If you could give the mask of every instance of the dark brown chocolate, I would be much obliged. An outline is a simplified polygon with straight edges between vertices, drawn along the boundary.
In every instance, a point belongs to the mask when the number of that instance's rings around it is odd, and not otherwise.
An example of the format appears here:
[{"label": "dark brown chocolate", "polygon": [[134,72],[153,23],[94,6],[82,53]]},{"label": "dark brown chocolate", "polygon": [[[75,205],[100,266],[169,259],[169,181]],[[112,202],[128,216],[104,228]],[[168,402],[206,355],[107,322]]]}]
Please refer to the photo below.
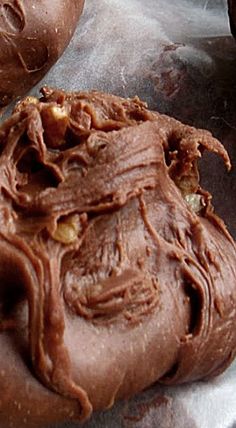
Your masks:
[{"label": "dark brown chocolate", "polygon": [[44,87],[42,99],[28,98],[16,106],[14,114],[0,127],[0,277],[1,281],[0,306],[1,322],[0,387],[3,392],[0,403],[0,427],[18,427],[23,420],[25,426],[33,428],[60,421],[88,418],[93,410],[107,409],[118,399],[131,396],[155,382],[174,384],[209,378],[222,372],[234,358],[236,346],[235,312],[236,296],[236,259],[235,244],[222,220],[213,212],[210,194],[199,186],[197,162],[205,150],[219,154],[230,169],[230,161],[224,148],[209,132],[184,125],[172,118],[151,111],[137,98],[129,100],[97,92],[70,94]]},{"label": "dark brown chocolate", "polygon": [[231,31],[234,37],[236,38],[236,1],[234,0],[228,0],[228,9],[229,13],[230,25]]},{"label": "dark brown chocolate", "polygon": [[5,106],[11,102],[16,97],[24,94],[40,80],[61,55],[68,44],[73,34],[80,15],[83,8],[84,0],[0,0],[0,108]]}]

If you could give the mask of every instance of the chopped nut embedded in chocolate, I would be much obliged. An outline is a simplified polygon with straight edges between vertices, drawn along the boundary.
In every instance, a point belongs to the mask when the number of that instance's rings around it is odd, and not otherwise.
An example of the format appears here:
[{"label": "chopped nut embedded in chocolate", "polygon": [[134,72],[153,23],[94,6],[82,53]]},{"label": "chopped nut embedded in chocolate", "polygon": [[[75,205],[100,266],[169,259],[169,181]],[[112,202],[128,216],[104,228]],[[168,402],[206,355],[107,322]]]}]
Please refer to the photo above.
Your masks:
[{"label": "chopped nut embedded in chocolate", "polygon": [[187,203],[194,212],[199,213],[200,213],[202,209],[203,209],[206,204],[205,203],[202,195],[192,193],[194,194],[185,195],[185,199]]},{"label": "chopped nut embedded in chocolate", "polygon": [[56,230],[53,234],[52,236],[55,240],[60,242],[64,244],[70,244],[77,240],[78,236],[81,231],[81,227],[79,215],[72,215],[58,221]]},{"label": "chopped nut embedded in chocolate", "polygon": [[69,122],[69,117],[65,109],[65,108],[53,105],[47,107],[43,109],[41,115],[44,129],[45,139],[47,146],[53,148],[57,148],[65,144],[65,136],[66,132]]}]

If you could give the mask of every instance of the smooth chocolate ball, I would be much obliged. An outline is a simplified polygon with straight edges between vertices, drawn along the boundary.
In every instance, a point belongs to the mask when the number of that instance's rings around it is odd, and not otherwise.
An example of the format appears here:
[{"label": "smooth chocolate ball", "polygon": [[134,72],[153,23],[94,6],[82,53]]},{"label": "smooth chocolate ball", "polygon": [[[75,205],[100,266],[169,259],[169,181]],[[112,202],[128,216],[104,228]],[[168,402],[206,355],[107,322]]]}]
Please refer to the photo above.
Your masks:
[{"label": "smooth chocolate ball", "polygon": [[84,5],[84,0],[21,0],[17,1],[11,0],[0,0],[0,108],[5,106],[11,102],[15,98],[24,94],[38,82],[42,78],[61,55],[68,44],[73,34]]}]

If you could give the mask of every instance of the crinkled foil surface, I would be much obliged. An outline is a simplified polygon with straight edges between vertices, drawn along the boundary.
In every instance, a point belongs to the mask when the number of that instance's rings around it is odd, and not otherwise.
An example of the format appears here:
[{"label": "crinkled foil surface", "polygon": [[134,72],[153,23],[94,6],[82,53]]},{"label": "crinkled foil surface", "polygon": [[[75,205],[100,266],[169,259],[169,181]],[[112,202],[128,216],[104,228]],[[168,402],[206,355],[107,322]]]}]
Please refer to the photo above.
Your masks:
[{"label": "crinkled foil surface", "polygon": [[[230,33],[226,0],[86,0],[85,9],[72,42],[63,56],[50,72],[31,93],[38,94],[38,89],[45,84],[69,90],[96,89],[111,92],[126,97],[138,96],[148,102],[150,108],[172,115],[184,122],[211,130],[223,143],[228,150],[233,164],[232,172],[227,174],[221,161],[210,155],[201,161],[201,173],[203,185],[212,192],[216,210],[223,218],[236,239],[236,82],[236,44]],[[156,385],[129,401],[120,402],[109,411],[94,415],[90,421],[83,425],[84,428],[231,428],[236,427],[236,362],[224,374],[210,382],[168,388]],[[80,424],[67,424],[56,428],[77,428]]]}]

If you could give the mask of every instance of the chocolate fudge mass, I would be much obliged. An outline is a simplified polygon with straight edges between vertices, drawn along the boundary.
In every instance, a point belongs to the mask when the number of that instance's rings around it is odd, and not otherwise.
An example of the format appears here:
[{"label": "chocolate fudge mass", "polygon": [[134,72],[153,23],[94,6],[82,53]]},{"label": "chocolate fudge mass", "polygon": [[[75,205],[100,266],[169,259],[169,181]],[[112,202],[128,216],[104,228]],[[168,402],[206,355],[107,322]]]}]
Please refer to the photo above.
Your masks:
[{"label": "chocolate fudge mass", "polygon": [[41,100],[29,97],[17,105],[13,114],[0,126],[0,348],[0,390],[0,427],[19,427],[23,420],[26,427],[44,427],[51,423],[87,419],[93,410],[108,409],[118,399],[130,397],[157,381],[168,384],[174,384],[209,378],[222,372],[234,358],[236,346],[235,312],[236,302],[236,257],[235,244],[222,220],[214,213],[210,194],[200,186],[197,162],[206,150],[221,156],[229,170],[230,160],[223,146],[207,131],[187,126],[170,117],[151,111],[138,98],[128,99],[97,92],[68,93],[44,87]]}]

